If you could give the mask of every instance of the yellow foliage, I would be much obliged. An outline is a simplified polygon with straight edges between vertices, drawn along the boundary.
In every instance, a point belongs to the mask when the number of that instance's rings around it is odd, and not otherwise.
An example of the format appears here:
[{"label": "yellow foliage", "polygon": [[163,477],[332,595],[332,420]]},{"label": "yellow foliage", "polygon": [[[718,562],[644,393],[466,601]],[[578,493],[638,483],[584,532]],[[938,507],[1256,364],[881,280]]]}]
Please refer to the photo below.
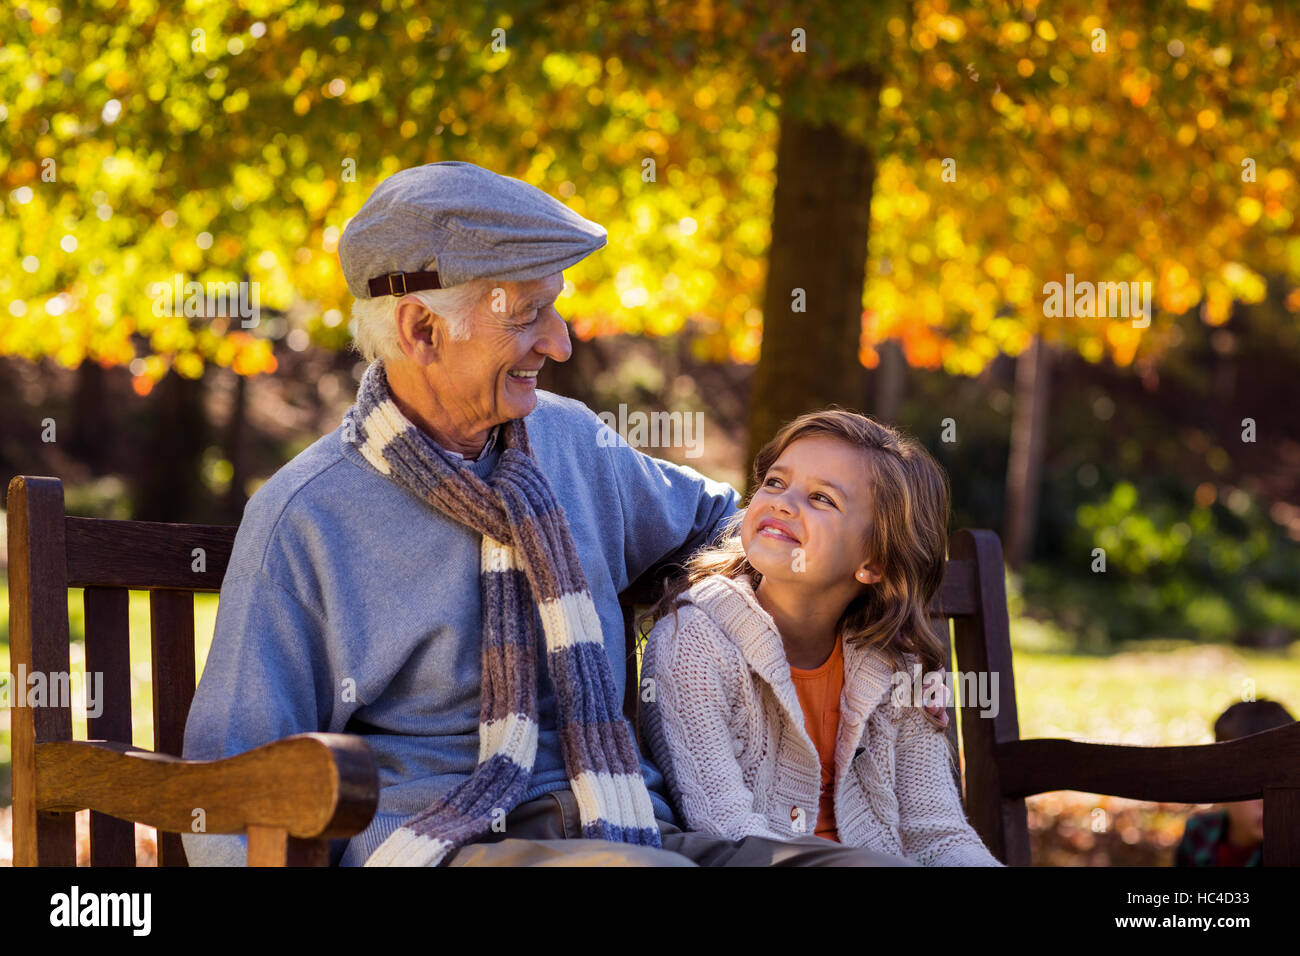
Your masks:
[{"label": "yellow foliage", "polygon": [[[266,19],[268,36],[236,57],[226,55],[227,2],[202,5],[182,18],[158,12],[151,31],[124,32],[82,48],[77,29],[100,25],[68,4],[61,29],[11,16],[9,128],[23,115],[49,117],[48,131],[31,132],[36,156],[59,155],[59,190],[45,188],[27,148],[0,159],[9,191],[28,185],[32,201],[7,204],[0,246],[10,261],[38,260],[36,271],[10,269],[1,308],[21,300],[30,311],[0,323],[0,352],[130,362],[133,316],[101,319],[96,296],[132,303],[151,278],[223,269],[258,280],[264,306],[285,308],[306,297],[346,314],[349,299],[325,225],[340,231],[379,178],[420,162],[460,157],[525,178],[609,229],[609,247],[568,272],[576,292],[565,302],[578,337],[634,329],[658,335],[707,330],[704,352],[751,362],[762,345],[757,315],[770,239],[779,110],[812,108],[862,122],[876,111],[822,89],[802,100],[791,87],[788,36],[769,49],[770,18],[727,5],[667,2],[648,61],[621,24],[591,14],[536,35],[510,29],[508,54],[491,53],[485,37],[506,16],[458,10],[455,28],[402,2],[398,29],[373,40],[391,4],[356,12],[362,30],[330,36],[342,5],[309,6]],[[1213,47],[1172,10],[1162,28],[1186,46],[1175,59],[1122,4],[1101,14],[1077,5],[1027,20],[1011,5],[920,4],[913,24],[898,15],[881,24],[847,9],[798,62],[814,73],[850,49],[880,50],[880,109],[861,358],[877,362],[872,342],[896,334],[915,363],[969,373],[1000,349],[1015,352],[1042,317],[1042,284],[1067,272],[1096,281],[1154,280],[1158,308],[1180,315],[1205,298],[1208,322],[1264,294],[1261,273],[1291,268],[1296,181],[1282,142],[1300,159],[1293,90],[1280,88],[1260,37],[1281,35],[1268,9],[1193,1],[1212,25]],[[269,341],[151,316],[145,308],[138,327],[181,370],[209,360],[255,375],[275,367]],[[1060,318],[1050,329],[1093,361],[1108,349],[1128,363],[1170,339],[1088,319]],[[83,62],[87,81],[122,99],[118,123],[104,124],[99,106],[52,94],[60,84],[23,82]],[[72,276],[74,307],[56,325],[35,320],[59,276]],[[353,121],[330,129],[330,110],[364,101]],[[1259,184],[1240,182],[1240,159],[1259,159]],[[177,135],[200,145],[193,157],[167,155]],[[251,134],[247,112],[254,102],[271,106]],[[357,158],[357,182],[340,177],[341,158]],[[191,28],[207,30],[208,51],[191,50]],[[1096,29],[1108,31],[1105,55],[1089,49]],[[687,65],[654,71],[681,47]],[[641,161],[655,158],[656,181],[643,181]],[[59,248],[64,234],[76,234],[76,252]]]}]

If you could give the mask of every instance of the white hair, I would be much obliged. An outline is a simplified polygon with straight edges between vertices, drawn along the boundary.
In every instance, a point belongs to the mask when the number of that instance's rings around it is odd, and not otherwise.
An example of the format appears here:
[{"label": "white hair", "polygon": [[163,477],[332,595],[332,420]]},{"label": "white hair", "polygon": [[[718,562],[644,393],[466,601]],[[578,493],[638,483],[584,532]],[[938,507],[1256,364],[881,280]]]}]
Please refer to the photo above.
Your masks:
[{"label": "white hair", "polygon": [[[396,319],[397,307],[404,296],[383,295],[370,298],[357,298],[353,305],[352,316],[355,323],[354,339],[356,347],[368,364],[381,357],[386,364],[403,359]],[[415,291],[408,294],[416,298],[435,314],[442,317],[453,340],[464,340],[470,337],[473,319],[481,300],[494,283],[487,279],[478,279],[456,285],[446,289]]]}]

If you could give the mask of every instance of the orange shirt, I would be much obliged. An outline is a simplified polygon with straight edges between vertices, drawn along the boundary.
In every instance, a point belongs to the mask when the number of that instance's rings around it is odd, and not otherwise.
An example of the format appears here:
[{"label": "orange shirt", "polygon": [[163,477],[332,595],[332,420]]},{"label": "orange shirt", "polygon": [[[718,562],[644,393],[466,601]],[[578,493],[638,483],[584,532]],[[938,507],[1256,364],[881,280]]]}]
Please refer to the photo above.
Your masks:
[{"label": "orange shirt", "polygon": [[835,774],[834,753],[838,731],[843,680],[843,658],[841,640],[838,634],[830,657],[819,667],[812,669],[789,668],[804,717],[805,727],[817,750],[821,766],[820,805],[814,834],[839,843],[834,813],[834,794]]}]

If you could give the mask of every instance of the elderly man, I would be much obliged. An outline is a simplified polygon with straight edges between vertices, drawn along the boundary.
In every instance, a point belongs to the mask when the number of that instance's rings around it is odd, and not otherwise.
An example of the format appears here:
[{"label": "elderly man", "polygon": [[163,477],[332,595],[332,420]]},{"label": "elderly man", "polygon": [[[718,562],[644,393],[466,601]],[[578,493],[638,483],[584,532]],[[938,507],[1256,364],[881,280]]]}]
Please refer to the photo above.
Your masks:
[{"label": "elderly man", "polygon": [[[404,170],[381,183],[347,227],[338,250],[355,306],[357,344],[370,363],[344,422],[277,472],[248,502],[223,584],[213,644],[186,723],[185,758],[223,758],[304,730],[363,735],[378,759],[381,789],[378,812],[364,833],[331,846],[331,860],[342,865],[496,865],[893,864],[901,861],[820,841],[724,840],[679,830],[658,769],[641,755],[621,708],[626,652],[618,592],[657,562],[681,560],[714,536],[740,503],[733,488],[630,448],[581,403],[538,390],[536,376],[547,360],[565,362],[571,353],[565,321],[555,309],[564,270],[605,244],[605,231],[530,185],[463,163],[446,162]],[[186,855],[196,865],[245,863],[245,837],[185,834]]]}]

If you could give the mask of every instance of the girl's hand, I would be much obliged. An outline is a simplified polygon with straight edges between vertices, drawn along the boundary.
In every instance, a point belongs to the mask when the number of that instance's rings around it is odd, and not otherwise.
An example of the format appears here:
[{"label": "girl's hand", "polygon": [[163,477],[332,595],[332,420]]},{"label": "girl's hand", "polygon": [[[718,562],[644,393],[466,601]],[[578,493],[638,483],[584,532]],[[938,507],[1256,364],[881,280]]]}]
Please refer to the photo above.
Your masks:
[{"label": "girl's hand", "polygon": [[941,675],[929,674],[923,682],[923,700],[930,699],[936,696],[944,702],[925,705],[925,710],[932,715],[939,719],[946,729],[948,722],[947,706],[952,700],[952,696],[943,680]]}]

